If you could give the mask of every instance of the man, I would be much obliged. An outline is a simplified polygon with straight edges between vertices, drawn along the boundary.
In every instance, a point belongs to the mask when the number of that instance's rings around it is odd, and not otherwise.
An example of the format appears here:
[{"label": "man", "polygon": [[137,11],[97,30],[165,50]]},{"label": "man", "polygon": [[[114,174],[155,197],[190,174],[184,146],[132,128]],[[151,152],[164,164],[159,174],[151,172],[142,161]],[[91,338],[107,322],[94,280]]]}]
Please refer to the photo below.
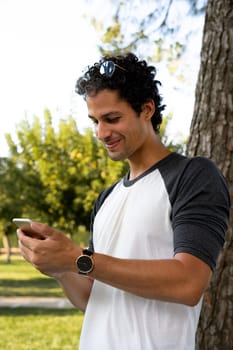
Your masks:
[{"label": "man", "polygon": [[23,256],[42,272],[56,278],[61,284],[68,297],[74,305],[86,312],[80,342],[80,349],[123,350],[189,350],[194,349],[196,329],[201,306],[202,295],[209,281],[224,240],[228,219],[230,203],[228,191],[224,178],[212,161],[201,157],[189,158],[171,152],[162,144],[158,133],[162,118],[161,113],[164,109],[158,89],[159,82],[155,80],[155,69],[139,59],[131,53],[124,56],[105,57],[91,67],[87,71],[77,82],[76,91],[85,97],[89,117],[94,124],[96,135],[104,144],[112,160],[129,160],[129,174],[101,194],[96,202],[92,215],[91,235],[89,249],[83,251],[64,235],[52,228],[40,223],[32,223],[32,228],[44,238],[40,240],[27,237],[22,230],[17,231]]}]

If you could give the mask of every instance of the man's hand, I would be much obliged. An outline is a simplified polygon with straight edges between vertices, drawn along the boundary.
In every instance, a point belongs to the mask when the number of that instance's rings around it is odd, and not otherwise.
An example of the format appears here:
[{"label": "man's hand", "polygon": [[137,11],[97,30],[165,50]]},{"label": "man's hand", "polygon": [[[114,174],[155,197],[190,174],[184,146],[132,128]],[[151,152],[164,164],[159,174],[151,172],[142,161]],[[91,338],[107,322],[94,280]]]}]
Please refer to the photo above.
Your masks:
[{"label": "man's hand", "polygon": [[76,272],[77,270],[75,262],[77,257],[81,254],[81,248],[77,246],[64,234],[58,230],[48,226],[47,224],[32,222],[31,229],[36,232],[43,239],[38,239],[27,236],[21,229],[17,229],[17,233],[19,241],[19,247],[24,258],[40,271],[45,274],[58,279],[66,272]]}]

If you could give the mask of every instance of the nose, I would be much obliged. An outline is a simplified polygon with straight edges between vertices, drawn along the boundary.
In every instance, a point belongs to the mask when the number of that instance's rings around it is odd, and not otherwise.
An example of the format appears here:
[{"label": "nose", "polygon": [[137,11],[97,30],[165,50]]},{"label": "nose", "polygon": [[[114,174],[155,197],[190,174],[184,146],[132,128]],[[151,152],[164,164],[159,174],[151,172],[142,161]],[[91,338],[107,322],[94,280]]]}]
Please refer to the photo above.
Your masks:
[{"label": "nose", "polygon": [[95,130],[95,132],[98,139],[103,141],[104,140],[110,136],[111,135],[111,131],[109,126],[106,122],[102,121],[99,121],[97,125],[96,123]]}]

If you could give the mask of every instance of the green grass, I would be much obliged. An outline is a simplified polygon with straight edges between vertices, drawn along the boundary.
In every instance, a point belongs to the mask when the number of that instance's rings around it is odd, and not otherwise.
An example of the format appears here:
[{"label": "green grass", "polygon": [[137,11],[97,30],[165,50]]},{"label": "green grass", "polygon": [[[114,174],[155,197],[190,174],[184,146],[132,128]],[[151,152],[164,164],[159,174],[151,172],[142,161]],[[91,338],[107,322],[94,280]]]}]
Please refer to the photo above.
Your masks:
[{"label": "green grass", "polygon": [[[47,350],[77,350],[83,318],[83,313],[73,308],[61,309],[25,308],[26,307],[8,308],[3,308],[0,308],[0,349],[9,350]],[[20,257],[13,257],[10,264],[5,264],[4,257],[0,256],[0,296],[24,296],[57,297],[64,297],[62,290],[56,281],[48,277],[43,275]]]},{"label": "green grass", "polygon": [[63,291],[59,285],[55,280],[48,277],[42,274],[31,266],[31,265],[19,257],[12,257],[10,264],[6,264],[3,258],[1,256],[0,261],[0,296],[21,296],[54,297],[64,297]]},{"label": "green grass", "polygon": [[82,313],[74,309],[46,309],[24,308],[17,308],[13,309],[9,308],[0,308],[0,349],[9,350],[47,350],[77,350],[83,318]]}]

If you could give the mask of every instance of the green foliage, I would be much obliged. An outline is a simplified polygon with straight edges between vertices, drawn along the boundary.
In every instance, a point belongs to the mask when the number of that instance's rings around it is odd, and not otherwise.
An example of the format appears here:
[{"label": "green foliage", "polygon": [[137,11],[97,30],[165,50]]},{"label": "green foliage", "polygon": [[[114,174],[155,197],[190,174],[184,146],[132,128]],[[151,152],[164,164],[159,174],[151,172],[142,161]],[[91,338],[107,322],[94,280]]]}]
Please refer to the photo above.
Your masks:
[{"label": "green foliage", "polygon": [[[26,119],[20,123],[17,132],[17,142],[13,141],[11,135],[6,135],[10,151],[10,156],[8,160],[1,160],[0,169],[2,176],[2,181],[0,185],[0,210],[2,226],[10,226],[10,230],[15,230],[10,223],[12,217],[17,216],[30,217],[34,220],[45,222],[59,228],[72,235],[78,231],[83,226],[89,228],[90,211],[97,196],[104,188],[114,182],[126,172],[127,168],[126,163],[110,161],[106,151],[94,136],[91,130],[87,130],[83,135],[78,130],[75,120],[71,117],[60,121],[57,129],[53,126],[52,117],[49,111],[45,109],[44,116],[44,124],[40,123],[39,118],[35,117],[31,125]],[[83,244],[87,243],[87,238],[83,235]]]}]

